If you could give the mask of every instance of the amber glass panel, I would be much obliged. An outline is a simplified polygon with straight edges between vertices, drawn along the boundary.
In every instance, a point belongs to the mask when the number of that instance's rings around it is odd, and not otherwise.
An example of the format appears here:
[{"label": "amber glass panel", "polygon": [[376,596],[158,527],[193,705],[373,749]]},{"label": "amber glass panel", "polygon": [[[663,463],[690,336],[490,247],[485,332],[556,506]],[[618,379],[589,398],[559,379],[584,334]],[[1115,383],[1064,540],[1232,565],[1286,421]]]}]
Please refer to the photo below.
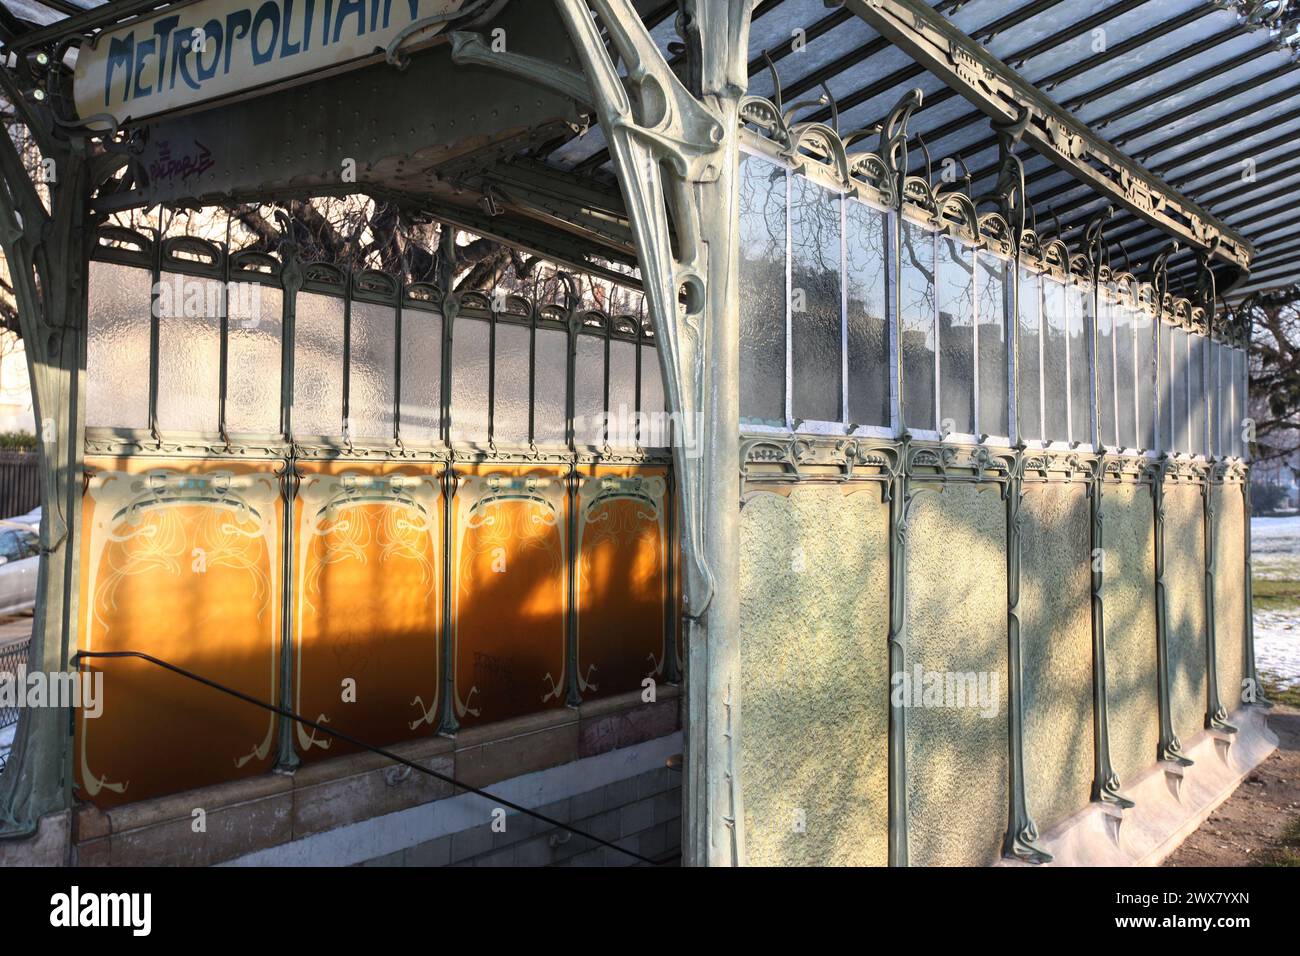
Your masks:
[{"label": "amber glass panel", "polygon": [[455,715],[461,724],[484,723],[564,705],[566,689],[567,525],[568,504],[563,468],[511,465],[458,466],[459,486],[454,499],[453,576]]},{"label": "amber glass panel", "polygon": [[[440,466],[337,461],[299,465],[301,483],[295,500],[294,607],[295,703],[299,713],[368,742],[383,745],[436,733],[439,719],[443,514]],[[297,751],[306,759],[333,756],[356,748],[298,724],[294,734]],[[352,700],[344,699],[349,680]]]},{"label": "amber glass panel", "polygon": [[[270,462],[87,459],[90,477],[83,500],[80,649],[90,651],[141,650],[263,701],[275,701],[279,682],[281,486]],[[75,738],[75,770],[80,798],[108,807],[269,771],[275,759],[276,721],[271,713],[137,659],[86,660],[82,671],[103,672],[102,714],[92,719],[79,710]]]},{"label": "amber glass panel", "polygon": [[660,678],[664,662],[665,632],[670,611],[667,566],[668,533],[671,526],[666,469],[631,466],[611,466],[585,469],[580,481],[578,502],[577,583],[578,681],[583,699],[637,690],[645,677]]}]

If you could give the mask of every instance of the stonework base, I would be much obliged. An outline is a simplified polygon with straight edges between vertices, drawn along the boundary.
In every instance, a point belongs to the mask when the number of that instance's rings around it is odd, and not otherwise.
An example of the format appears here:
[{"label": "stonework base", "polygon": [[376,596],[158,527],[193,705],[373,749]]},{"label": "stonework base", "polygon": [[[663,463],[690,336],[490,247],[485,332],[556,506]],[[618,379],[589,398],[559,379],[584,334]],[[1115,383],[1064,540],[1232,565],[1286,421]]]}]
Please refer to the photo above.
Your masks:
[{"label": "stonework base", "polygon": [[[1206,729],[1184,744],[1184,752],[1194,763],[1186,768],[1161,760],[1130,782],[1123,780],[1121,790],[1136,806],[1125,810],[1111,804],[1093,803],[1063,821],[1040,838],[1039,845],[1053,856],[1052,866],[1157,866],[1235,790],[1244,778],[1277,747],[1278,739],[1267,726],[1267,711],[1258,707],[1242,707],[1228,719],[1239,730],[1235,735]],[[1004,860],[999,865],[1031,865],[1020,861]]]}]

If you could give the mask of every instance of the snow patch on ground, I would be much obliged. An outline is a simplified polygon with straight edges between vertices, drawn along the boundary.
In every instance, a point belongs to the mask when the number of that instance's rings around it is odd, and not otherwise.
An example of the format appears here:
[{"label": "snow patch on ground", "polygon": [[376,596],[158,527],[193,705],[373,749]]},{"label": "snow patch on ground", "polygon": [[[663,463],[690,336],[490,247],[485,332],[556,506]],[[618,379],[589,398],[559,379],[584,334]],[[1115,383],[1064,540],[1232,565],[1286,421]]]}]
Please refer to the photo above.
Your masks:
[{"label": "snow patch on ground", "polygon": [[[1254,643],[1258,670],[1273,675],[1282,686],[1300,686],[1300,606],[1282,609],[1257,609],[1254,613]],[[1300,516],[1281,517],[1254,517],[1251,522],[1251,544],[1253,571],[1258,580],[1300,580]]]}]

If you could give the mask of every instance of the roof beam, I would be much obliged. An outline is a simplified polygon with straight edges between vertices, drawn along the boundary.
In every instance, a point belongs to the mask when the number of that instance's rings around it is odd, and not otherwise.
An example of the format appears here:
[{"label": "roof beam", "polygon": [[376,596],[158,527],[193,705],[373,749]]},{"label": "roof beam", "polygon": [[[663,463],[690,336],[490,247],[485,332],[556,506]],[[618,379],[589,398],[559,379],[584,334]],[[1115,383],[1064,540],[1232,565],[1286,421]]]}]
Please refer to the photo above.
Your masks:
[{"label": "roof beam", "polygon": [[1190,247],[1206,249],[1217,240],[1216,257],[1243,270],[1248,268],[1254,249],[1241,235],[1140,166],[1033,87],[1001,61],[920,0],[844,0],[846,6],[998,123],[1012,123],[1027,112],[1029,120],[1022,138],[1028,145],[1120,207],[1128,210]]},{"label": "roof beam", "polygon": [[8,46],[19,51],[57,42],[69,37],[89,34],[130,18],[171,4],[170,0],[108,0],[106,4],[81,11],[74,15],[32,31],[16,39]]}]

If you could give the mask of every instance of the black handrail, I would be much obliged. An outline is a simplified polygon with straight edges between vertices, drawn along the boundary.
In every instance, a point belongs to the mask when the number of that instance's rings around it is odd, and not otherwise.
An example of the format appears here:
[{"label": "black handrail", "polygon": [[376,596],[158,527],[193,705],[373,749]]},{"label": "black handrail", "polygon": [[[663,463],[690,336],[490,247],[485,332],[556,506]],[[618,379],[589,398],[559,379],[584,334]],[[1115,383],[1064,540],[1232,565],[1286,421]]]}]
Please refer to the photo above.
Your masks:
[{"label": "black handrail", "polygon": [[80,651],[72,656],[70,663],[76,667],[83,658],[136,658],[150,663],[189,679],[374,753],[452,785],[460,790],[475,794],[553,826],[628,856],[642,863],[658,866],[676,859],[676,855],[660,860],[655,860],[628,849],[479,788],[461,783],[454,778],[418,764],[384,748],[376,746],[275,705],[268,703],[168,662],[139,651],[126,650],[122,651]]}]

